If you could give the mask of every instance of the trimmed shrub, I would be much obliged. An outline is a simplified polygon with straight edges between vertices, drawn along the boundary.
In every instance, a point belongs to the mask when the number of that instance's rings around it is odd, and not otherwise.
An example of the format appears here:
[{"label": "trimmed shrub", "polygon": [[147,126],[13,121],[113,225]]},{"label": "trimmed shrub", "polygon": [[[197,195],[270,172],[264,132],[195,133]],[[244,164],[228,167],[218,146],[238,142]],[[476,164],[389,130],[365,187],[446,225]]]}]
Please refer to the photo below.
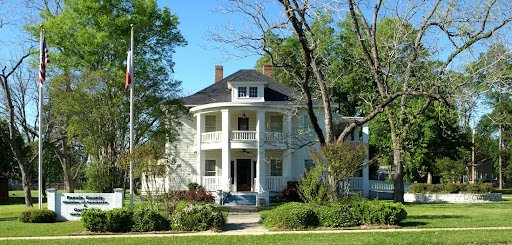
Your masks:
[{"label": "trimmed shrub", "polygon": [[140,232],[155,231],[160,231],[169,230],[169,221],[165,217],[160,214],[158,210],[150,207],[142,207],[137,209],[133,212],[133,216],[132,218],[133,222],[132,231]]},{"label": "trimmed shrub", "polygon": [[360,214],[360,220],[361,224],[374,225],[399,225],[400,221],[406,218],[407,213],[403,204],[380,201],[365,201],[363,202],[354,203],[354,212]]},{"label": "trimmed shrub", "polygon": [[106,212],[107,226],[107,231],[112,232],[127,232],[131,230],[133,223],[132,217],[134,212],[129,209],[127,209],[117,208]]},{"label": "trimmed shrub", "polygon": [[284,201],[293,202],[302,202],[302,200],[299,195],[298,190],[298,182],[296,181],[289,181],[288,180],[287,185],[278,195],[279,199]]},{"label": "trimmed shrub", "polygon": [[318,216],[310,206],[303,203],[291,202],[282,205],[268,212],[266,216],[263,219],[263,225],[268,228],[283,229],[304,229],[319,226],[319,221]]},{"label": "trimmed shrub", "polygon": [[466,186],[466,191],[470,193],[480,193],[480,186],[477,184],[470,184]]},{"label": "trimmed shrub", "polygon": [[18,218],[19,221],[25,223],[54,223],[56,219],[56,214],[54,211],[45,209],[30,209],[22,212]]},{"label": "trimmed shrub", "polygon": [[90,231],[95,232],[106,232],[107,230],[108,223],[107,216],[106,212],[99,209],[90,209],[82,211],[82,218],[81,218],[84,228],[85,228]]},{"label": "trimmed shrub", "polygon": [[456,184],[450,183],[449,183],[444,186],[444,191],[447,193],[459,193],[460,191],[460,186]]},{"label": "trimmed shrub", "polygon": [[221,212],[218,208],[211,204],[189,204],[181,209],[176,209],[176,213],[173,217],[172,228],[173,230],[190,231],[202,231],[211,229],[212,230],[221,230],[225,223],[225,220]]},{"label": "trimmed shrub", "polygon": [[480,192],[483,193],[490,193],[494,191],[495,190],[493,185],[490,183],[483,183],[481,184],[480,185]]},{"label": "trimmed shrub", "polygon": [[450,183],[446,184],[435,184],[415,183],[410,186],[408,193],[419,193],[423,194],[430,193],[457,193],[461,192],[474,193],[478,194],[479,193],[489,193],[494,191],[494,187],[491,183],[475,184],[454,184]]},{"label": "trimmed shrub", "polygon": [[360,215],[354,212],[353,206],[348,203],[332,203],[327,205],[321,206],[317,209],[318,219],[319,217],[320,226],[325,227],[337,228],[342,227],[351,227],[360,225],[361,220]]},{"label": "trimmed shrub", "polygon": [[429,184],[421,183],[415,183],[410,186],[408,190],[409,193],[427,193],[428,187]]}]

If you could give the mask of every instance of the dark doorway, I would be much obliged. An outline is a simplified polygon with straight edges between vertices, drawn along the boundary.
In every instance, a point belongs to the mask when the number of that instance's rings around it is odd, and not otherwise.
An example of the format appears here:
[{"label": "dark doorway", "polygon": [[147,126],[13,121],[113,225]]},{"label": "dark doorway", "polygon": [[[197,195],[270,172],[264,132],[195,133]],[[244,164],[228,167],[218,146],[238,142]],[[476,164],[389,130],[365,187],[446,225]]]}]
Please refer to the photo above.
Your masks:
[{"label": "dark doorway", "polygon": [[237,191],[251,191],[251,159],[237,159]]},{"label": "dark doorway", "polygon": [[241,131],[248,131],[249,129],[249,119],[245,117],[242,117],[238,118],[238,130]]}]

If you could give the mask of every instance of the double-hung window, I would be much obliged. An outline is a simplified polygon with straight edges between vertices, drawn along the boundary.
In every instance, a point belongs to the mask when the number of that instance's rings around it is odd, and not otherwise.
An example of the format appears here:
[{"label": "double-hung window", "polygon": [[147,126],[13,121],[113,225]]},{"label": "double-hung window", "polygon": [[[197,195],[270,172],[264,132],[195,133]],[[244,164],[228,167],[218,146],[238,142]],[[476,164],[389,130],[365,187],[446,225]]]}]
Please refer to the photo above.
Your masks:
[{"label": "double-hung window", "polygon": [[283,167],[282,160],[273,159],[271,160],[270,169],[270,176],[282,176],[283,172]]},{"label": "double-hung window", "polygon": [[238,97],[241,98],[247,97],[247,87],[238,87]]},{"label": "double-hung window", "polygon": [[249,87],[249,97],[253,98],[258,97],[258,88],[256,87]]},{"label": "double-hung window", "polygon": [[214,160],[206,160],[205,163],[205,176],[216,176],[216,161]]}]

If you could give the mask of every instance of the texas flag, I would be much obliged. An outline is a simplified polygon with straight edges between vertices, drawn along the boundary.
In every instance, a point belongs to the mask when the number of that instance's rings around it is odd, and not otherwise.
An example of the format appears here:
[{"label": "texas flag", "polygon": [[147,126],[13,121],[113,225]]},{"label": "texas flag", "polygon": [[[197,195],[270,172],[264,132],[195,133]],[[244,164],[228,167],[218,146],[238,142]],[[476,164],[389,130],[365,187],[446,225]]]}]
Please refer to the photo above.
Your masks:
[{"label": "texas flag", "polygon": [[126,77],[125,84],[125,88],[128,88],[131,84],[133,81],[133,55],[131,50],[129,51],[128,52],[127,60]]}]

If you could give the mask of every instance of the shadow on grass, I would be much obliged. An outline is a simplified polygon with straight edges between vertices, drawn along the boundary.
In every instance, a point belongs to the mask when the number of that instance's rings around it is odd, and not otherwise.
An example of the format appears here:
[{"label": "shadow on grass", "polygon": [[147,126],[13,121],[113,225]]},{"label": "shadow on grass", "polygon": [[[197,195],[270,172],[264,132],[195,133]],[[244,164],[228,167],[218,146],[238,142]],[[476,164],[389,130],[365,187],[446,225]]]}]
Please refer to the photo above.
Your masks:
[{"label": "shadow on grass", "polygon": [[0,222],[9,221],[15,221],[18,219],[15,217],[2,217],[4,218],[0,218]]},{"label": "shadow on grass", "polygon": [[[458,215],[409,215],[405,221],[400,223],[400,226],[405,227],[411,227],[424,226],[428,224],[429,224],[428,220],[432,220],[453,219],[461,219],[465,217],[466,216]],[[423,220],[421,221],[415,221],[417,220]]]},{"label": "shadow on grass", "polygon": [[[0,200],[0,205],[4,205],[21,204],[25,204],[25,198],[23,197],[14,197],[10,196],[8,200]],[[38,201],[38,198],[32,198],[32,201],[33,205],[37,205]],[[44,203],[48,200],[45,198],[42,199],[43,203]]]}]

